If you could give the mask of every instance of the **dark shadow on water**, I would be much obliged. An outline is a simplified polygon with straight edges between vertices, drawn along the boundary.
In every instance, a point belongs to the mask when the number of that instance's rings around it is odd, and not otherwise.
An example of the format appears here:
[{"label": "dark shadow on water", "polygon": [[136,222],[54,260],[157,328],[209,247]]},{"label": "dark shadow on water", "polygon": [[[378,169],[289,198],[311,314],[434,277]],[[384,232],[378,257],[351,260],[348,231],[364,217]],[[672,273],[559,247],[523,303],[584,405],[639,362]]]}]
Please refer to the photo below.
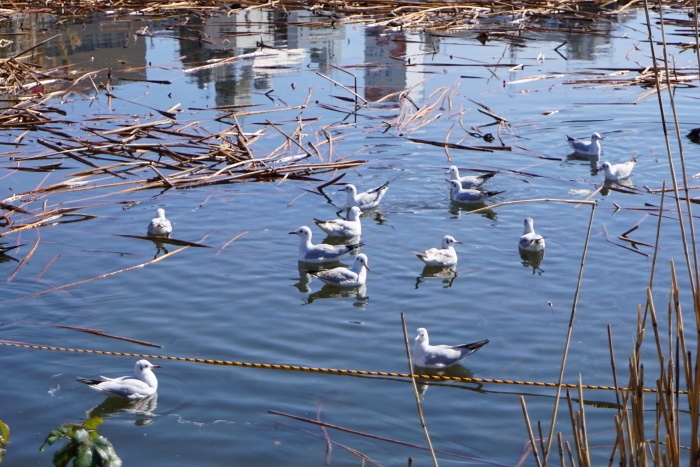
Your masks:
[{"label": "dark shadow on water", "polygon": [[427,282],[427,279],[436,278],[441,279],[444,285],[443,288],[448,288],[452,286],[458,274],[454,266],[444,267],[432,266],[426,265],[420,275],[416,277],[415,289],[418,289],[421,283]]},{"label": "dark shadow on water", "polygon": [[97,417],[106,418],[118,415],[124,413],[130,413],[137,416],[134,422],[136,426],[143,426],[152,424],[159,415],[155,413],[157,407],[158,397],[157,393],[146,398],[138,400],[132,400],[120,398],[107,398],[100,404],[86,412],[88,418]]}]

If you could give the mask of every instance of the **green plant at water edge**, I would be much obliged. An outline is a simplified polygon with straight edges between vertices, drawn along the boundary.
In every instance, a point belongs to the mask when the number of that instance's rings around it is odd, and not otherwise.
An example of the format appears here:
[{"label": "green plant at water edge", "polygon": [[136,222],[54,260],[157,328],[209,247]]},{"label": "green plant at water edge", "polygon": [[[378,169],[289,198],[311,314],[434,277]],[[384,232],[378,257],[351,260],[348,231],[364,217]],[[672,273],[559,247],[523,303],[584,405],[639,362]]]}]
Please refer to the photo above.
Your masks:
[{"label": "green plant at water edge", "polygon": [[45,445],[51,445],[59,439],[67,439],[68,443],[53,455],[54,466],[67,466],[73,458],[73,465],[77,467],[89,467],[93,466],[118,467],[122,465],[122,461],[116,453],[113,446],[108,440],[97,433],[97,427],[103,422],[102,418],[94,417],[89,419],[80,425],[66,423],[51,431],[40,448],[43,453]]},{"label": "green plant at water edge", "polygon": [[6,450],[6,446],[8,442],[9,434],[9,426],[0,420],[0,463],[3,461]]}]

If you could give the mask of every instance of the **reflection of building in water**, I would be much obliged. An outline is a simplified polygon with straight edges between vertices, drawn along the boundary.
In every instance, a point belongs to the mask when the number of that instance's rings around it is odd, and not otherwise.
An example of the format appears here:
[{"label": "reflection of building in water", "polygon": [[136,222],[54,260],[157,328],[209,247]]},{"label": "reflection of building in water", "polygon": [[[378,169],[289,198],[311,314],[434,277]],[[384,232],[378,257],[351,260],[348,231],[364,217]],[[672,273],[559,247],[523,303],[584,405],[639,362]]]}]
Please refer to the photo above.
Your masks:
[{"label": "reflection of building in water", "polygon": [[[383,32],[375,28],[367,28],[365,38],[365,63],[370,66],[365,67],[365,98],[372,103],[390,94],[404,90],[423,78],[420,74],[423,68],[419,65],[406,66],[409,60],[422,61],[423,59],[419,46],[421,39],[409,40],[403,31]],[[413,88],[412,94],[420,93],[422,87]],[[388,99],[392,102],[398,101],[398,95]]]},{"label": "reflection of building in water", "polygon": [[[279,51],[278,57],[263,57],[239,60],[229,65],[200,70],[192,74],[200,89],[213,82],[215,88],[217,105],[244,105],[251,103],[250,94],[253,90],[265,91],[271,88],[271,77],[290,68],[297,69],[302,67],[307,54],[295,49],[308,49],[310,53],[309,62],[318,64],[320,68],[325,68],[340,59],[340,42],[344,37],[344,28],[329,28],[326,21],[317,27],[312,24],[318,19],[307,11],[282,12],[276,11],[246,10],[227,16],[210,17],[198,28],[210,42],[190,41],[180,41],[180,50],[183,62],[188,67],[198,66],[214,58],[222,59],[258,51],[273,53],[273,48]],[[192,36],[191,23],[179,31],[184,36]],[[271,48],[259,49],[262,44]]]},{"label": "reflection of building in water", "polygon": [[[404,63],[406,52],[406,41],[404,32],[384,32],[377,28],[367,28],[365,38],[365,63],[370,66],[365,68],[365,97],[369,102],[374,102],[387,95],[402,90],[406,88],[406,69]],[[397,95],[390,100],[395,102],[399,99]]]},{"label": "reflection of building in water", "polygon": [[[67,71],[73,69],[88,71],[105,68],[119,69],[121,63],[127,64],[134,69],[129,72],[129,78],[146,79],[146,44],[145,40],[133,41],[134,34],[143,24],[135,22],[109,22],[107,26],[99,20],[80,20],[60,24],[60,35],[40,46],[33,53],[31,61],[46,70],[61,66],[72,65]],[[7,37],[12,37],[14,43],[0,50],[0,56],[9,57],[32,47],[55,34],[57,28],[56,17],[49,15],[21,15],[12,17],[1,24]]]}]

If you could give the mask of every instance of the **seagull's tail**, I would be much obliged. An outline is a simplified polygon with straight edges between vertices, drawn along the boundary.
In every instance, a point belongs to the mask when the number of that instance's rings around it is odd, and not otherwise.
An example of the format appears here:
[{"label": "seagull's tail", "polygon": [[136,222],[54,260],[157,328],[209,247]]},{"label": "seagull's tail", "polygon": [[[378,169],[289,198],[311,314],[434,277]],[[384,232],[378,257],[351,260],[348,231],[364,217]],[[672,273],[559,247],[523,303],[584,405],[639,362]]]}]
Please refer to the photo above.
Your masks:
[{"label": "seagull's tail", "polygon": [[486,191],[485,194],[489,197],[495,196],[497,195],[505,192],[505,190],[501,191]]},{"label": "seagull's tail", "polygon": [[490,172],[488,173],[487,173],[477,176],[477,178],[483,181],[489,180],[491,178],[495,176],[498,172]]},{"label": "seagull's tail", "polygon": [[480,341],[468,344],[458,345],[459,346],[454,346],[454,348],[466,349],[470,350],[474,352],[484,346],[490,342],[488,339],[485,339]]},{"label": "seagull's tail", "polygon": [[349,251],[357,250],[358,249],[365,245],[364,241],[359,243],[346,245]]},{"label": "seagull's tail", "polygon": [[95,385],[100,383],[104,381],[89,379],[81,377],[77,377],[76,380],[79,382],[89,385]]}]

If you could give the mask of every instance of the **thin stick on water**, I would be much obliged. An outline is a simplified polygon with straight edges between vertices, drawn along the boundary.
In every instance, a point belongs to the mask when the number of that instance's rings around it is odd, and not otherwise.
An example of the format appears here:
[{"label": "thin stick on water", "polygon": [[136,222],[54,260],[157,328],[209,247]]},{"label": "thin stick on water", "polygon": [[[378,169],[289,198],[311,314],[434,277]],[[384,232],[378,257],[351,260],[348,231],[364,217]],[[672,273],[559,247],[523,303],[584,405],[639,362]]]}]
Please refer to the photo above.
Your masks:
[{"label": "thin stick on water", "polygon": [[409,372],[416,401],[419,418],[424,432],[429,449],[431,453],[434,465],[437,467],[438,463],[428,430],[425,421],[420,400],[420,397],[413,371],[413,363],[409,343],[405,320],[404,313],[401,312],[402,329],[403,329],[405,347],[408,361]]}]

